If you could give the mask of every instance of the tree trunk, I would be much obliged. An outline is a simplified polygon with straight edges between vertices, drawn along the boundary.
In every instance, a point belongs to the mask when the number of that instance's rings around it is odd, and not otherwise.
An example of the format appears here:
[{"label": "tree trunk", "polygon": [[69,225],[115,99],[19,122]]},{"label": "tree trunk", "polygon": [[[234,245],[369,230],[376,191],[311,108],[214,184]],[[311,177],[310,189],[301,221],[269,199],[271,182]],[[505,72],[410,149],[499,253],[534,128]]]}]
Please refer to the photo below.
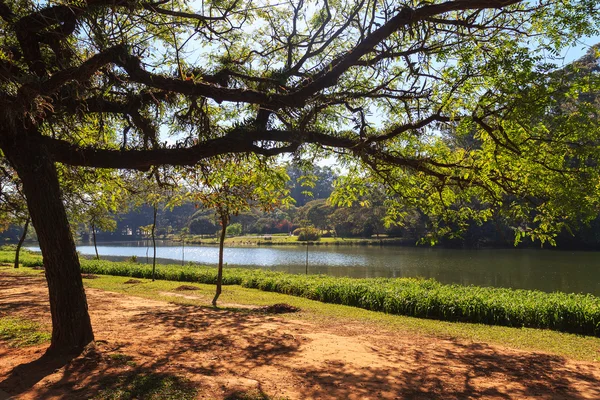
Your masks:
[{"label": "tree trunk", "polygon": [[95,232],[96,228],[94,223],[93,221],[91,225],[92,231],[93,240],[95,251],[97,261],[98,260],[100,259],[97,247],[96,234]]},{"label": "tree trunk", "polygon": [[185,237],[182,237],[182,266],[184,265],[185,247]]},{"label": "tree trunk", "polygon": [[153,256],[152,277],[152,281],[156,280],[155,279],[156,254],[156,248],[155,231],[156,225],[157,211],[157,207],[155,203],[153,211],[153,222],[151,234],[152,238],[153,246]]},{"label": "tree trunk", "polygon": [[50,306],[52,321],[52,332],[51,345],[47,352],[68,353],[77,353],[94,340],[80,269],[80,264],[62,200],[57,173],[54,163],[45,147],[27,139],[27,132],[20,135],[14,135],[11,139],[3,143],[2,149],[21,179],[31,219],[37,234],[44,261],[45,273],[48,285]]},{"label": "tree trunk", "polygon": [[223,260],[224,242],[226,234],[226,230],[228,223],[228,217],[221,217],[221,222],[222,226],[220,238],[219,249],[219,255],[218,272],[216,286],[216,292],[215,296],[212,301],[212,305],[216,307],[217,305],[217,301],[222,291],[222,284],[223,264]]},{"label": "tree trunk", "polygon": [[31,217],[30,219],[29,215],[26,220],[25,224],[23,228],[23,232],[17,245],[16,251],[15,255],[14,268],[19,268],[19,257],[21,248],[24,241],[26,237]]}]

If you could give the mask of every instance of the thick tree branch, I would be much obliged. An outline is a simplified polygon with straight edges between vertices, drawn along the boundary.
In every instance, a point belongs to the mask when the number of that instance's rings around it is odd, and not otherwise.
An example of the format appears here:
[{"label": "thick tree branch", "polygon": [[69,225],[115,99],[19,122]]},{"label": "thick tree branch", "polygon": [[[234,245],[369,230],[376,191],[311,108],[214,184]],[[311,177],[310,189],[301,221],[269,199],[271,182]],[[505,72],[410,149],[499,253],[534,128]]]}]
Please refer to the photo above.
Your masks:
[{"label": "thick tree branch", "polygon": [[13,18],[14,18],[14,14],[10,8],[6,4],[3,0],[0,0],[0,17],[6,21],[7,22],[12,22]]},{"label": "thick tree branch", "polygon": [[424,6],[415,10],[405,7],[385,24],[367,36],[356,46],[352,50],[328,64],[313,81],[299,90],[293,93],[297,101],[305,101],[314,94],[328,87],[335,85],[344,72],[357,63],[364,56],[372,51],[377,45],[390,36],[401,29],[422,20],[452,11],[459,11],[472,9],[501,8],[514,4],[522,2],[522,0],[457,0],[434,5]]},{"label": "thick tree branch", "polygon": [[142,6],[145,9],[159,14],[171,16],[186,19],[194,20],[202,22],[222,21],[226,19],[228,14],[235,9],[235,8],[240,1],[238,0],[230,5],[222,14],[221,16],[215,17],[186,12],[170,10],[159,7],[166,2],[150,3],[143,3]]}]

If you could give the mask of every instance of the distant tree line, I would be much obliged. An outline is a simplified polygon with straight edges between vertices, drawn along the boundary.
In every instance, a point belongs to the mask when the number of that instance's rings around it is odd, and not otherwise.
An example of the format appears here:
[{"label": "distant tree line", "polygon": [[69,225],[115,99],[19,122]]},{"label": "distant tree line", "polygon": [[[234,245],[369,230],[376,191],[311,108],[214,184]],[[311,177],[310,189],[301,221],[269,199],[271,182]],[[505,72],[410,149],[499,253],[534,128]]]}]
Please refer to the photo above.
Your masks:
[{"label": "distant tree line", "polygon": [[[320,236],[350,238],[392,237],[405,239],[403,243],[426,244],[432,230],[432,220],[419,209],[408,210],[396,224],[385,225],[387,211],[386,200],[383,191],[373,190],[362,198],[362,206],[359,202],[349,207],[332,205],[328,199],[334,189],[334,183],[338,176],[333,168],[315,166],[306,171],[292,165],[288,167],[290,197],[294,199],[296,205],[285,208],[276,208],[268,213],[255,208],[232,216],[227,232],[229,236],[276,234],[280,233],[297,234],[301,228],[314,227],[319,231]],[[186,228],[191,235],[215,236],[221,227],[213,209],[204,209],[202,205],[188,202],[171,208],[159,207],[157,218],[156,233],[158,237],[177,236]],[[459,234],[440,237],[437,244],[446,247],[514,247],[514,229],[520,229],[516,223],[505,218],[496,217],[480,224],[473,221]],[[98,241],[143,239],[147,237],[147,228],[153,219],[153,205],[143,204],[138,207],[128,207],[128,211],[118,214],[114,231],[96,231]],[[575,230],[562,232],[557,238],[557,247],[571,249],[600,249],[600,216],[588,224],[580,224]],[[17,241],[23,229],[15,225],[3,232],[1,237],[3,241]],[[81,241],[92,240],[89,225],[79,225],[78,230]],[[538,246],[540,245],[526,240],[521,246]],[[459,231],[458,227],[449,227],[451,231]]]}]

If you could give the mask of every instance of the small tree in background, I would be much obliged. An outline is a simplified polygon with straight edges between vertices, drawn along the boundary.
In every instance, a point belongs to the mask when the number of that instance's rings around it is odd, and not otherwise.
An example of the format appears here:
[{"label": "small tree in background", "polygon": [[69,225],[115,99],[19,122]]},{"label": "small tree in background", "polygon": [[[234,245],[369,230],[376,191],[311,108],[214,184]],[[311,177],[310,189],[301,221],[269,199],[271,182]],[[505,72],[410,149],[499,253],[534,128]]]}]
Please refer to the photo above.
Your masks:
[{"label": "small tree in background", "polygon": [[212,302],[213,306],[217,306],[217,301],[222,291],[223,257],[224,242],[227,230],[231,217],[255,207],[261,208],[265,211],[271,211],[276,207],[285,207],[293,202],[286,184],[289,179],[284,167],[277,166],[271,161],[267,161],[256,156],[238,157],[235,156],[211,159],[209,163],[200,165],[196,168],[187,171],[187,177],[190,190],[187,196],[197,202],[201,203],[204,208],[214,209],[221,227],[219,242],[219,256],[216,293]]},{"label": "small tree in background", "polygon": [[22,190],[20,182],[16,173],[12,168],[0,159],[0,232],[6,230],[12,225],[17,225],[24,226],[17,245],[15,255],[14,268],[19,268],[19,258],[20,250],[27,234],[30,222],[30,217],[27,208],[26,200]]},{"label": "small tree in background", "polygon": [[242,233],[242,225],[239,223],[233,223],[227,227],[227,229],[226,233],[231,236],[240,236]]},{"label": "small tree in background", "polygon": [[145,226],[140,227],[144,236],[152,240],[153,253],[152,272],[152,280],[155,281],[156,257],[156,244],[157,218],[159,210],[163,210],[168,208],[172,210],[176,205],[181,205],[182,197],[175,195],[175,184],[169,171],[154,169],[147,175],[141,175],[138,173],[132,173],[128,178],[127,188],[131,196],[133,207],[140,207],[143,205],[150,205],[152,208],[152,223]]},{"label": "small tree in background", "polygon": [[181,229],[180,234],[179,234],[181,239],[182,245],[182,265],[184,265],[185,255],[185,241],[187,236],[190,232],[189,228],[187,227],[185,227]]}]

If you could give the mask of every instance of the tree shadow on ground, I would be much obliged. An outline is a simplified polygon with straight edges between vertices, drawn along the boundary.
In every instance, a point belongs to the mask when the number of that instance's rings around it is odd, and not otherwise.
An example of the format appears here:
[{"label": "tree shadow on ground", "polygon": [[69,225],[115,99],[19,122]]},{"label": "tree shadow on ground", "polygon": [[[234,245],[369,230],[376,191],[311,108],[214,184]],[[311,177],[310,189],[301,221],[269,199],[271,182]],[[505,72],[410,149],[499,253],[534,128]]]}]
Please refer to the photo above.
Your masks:
[{"label": "tree shadow on ground", "polygon": [[[541,399],[591,399],[600,398],[600,380],[593,374],[592,369],[581,368],[575,369],[565,366],[565,358],[544,354],[512,354],[500,353],[490,346],[476,343],[467,344],[456,341],[449,341],[452,345],[448,348],[437,351],[429,349],[412,353],[413,363],[408,362],[401,349],[387,351],[381,355],[398,368],[365,368],[358,370],[345,363],[329,363],[323,368],[309,368],[297,370],[305,379],[302,391],[303,397],[320,398],[378,398],[433,399],[495,398],[502,399],[532,398]],[[506,384],[498,385],[499,381]]]},{"label": "tree shadow on ground", "polygon": [[[296,334],[293,323],[265,314],[242,310],[183,305],[149,305],[137,303],[118,310],[113,316],[118,319],[115,329],[127,328],[127,335],[121,333],[111,338],[111,330],[99,341],[100,355],[91,354],[71,360],[50,360],[43,358],[16,367],[0,384],[0,388],[12,394],[22,393],[46,377],[52,380],[34,387],[36,398],[46,398],[62,393],[64,398],[90,398],[108,387],[125,387],[135,391],[157,389],[134,380],[135,375],[161,374],[165,380],[178,383],[179,376],[188,376],[200,390],[220,394],[209,398],[245,398],[268,399],[270,390],[281,392],[289,390],[300,398],[336,399],[393,398],[417,399],[512,398],[569,399],[600,398],[600,379],[595,365],[567,363],[563,357],[502,349],[484,344],[444,339],[421,339],[407,340],[388,333],[379,339],[368,338],[365,332],[352,336],[374,363],[351,361],[352,349],[332,357],[324,355],[308,361],[303,358],[303,353],[314,338],[305,324]],[[342,339],[343,331],[316,326],[334,340]],[[220,385],[233,376],[241,382],[241,387],[232,386],[222,390]],[[103,298],[98,295],[90,303],[98,315],[104,315],[104,305],[93,306]],[[20,301],[19,297],[4,298],[3,306],[10,306]],[[36,314],[45,305],[36,302],[29,305]],[[39,301],[39,291],[37,299],[33,294],[24,297]],[[277,370],[279,379],[268,375]],[[22,282],[24,294],[27,284]]]},{"label": "tree shadow on ground", "polygon": [[10,373],[0,384],[0,389],[4,390],[12,395],[17,395],[28,390],[47,376],[52,374],[57,370],[66,366],[75,358],[75,355],[66,355],[60,356],[45,354],[35,360],[28,363],[22,364],[14,368]]},{"label": "tree shadow on ground", "polygon": [[157,358],[153,366],[161,367],[174,362],[185,366],[190,357],[197,357],[204,353],[211,363],[200,368],[206,373],[215,374],[215,369],[220,367],[221,361],[232,362],[242,368],[249,368],[270,363],[278,357],[290,356],[299,350],[300,341],[288,334],[273,329],[265,332],[262,328],[266,322],[276,323],[278,319],[263,314],[251,313],[246,310],[237,311],[208,307],[183,305],[167,312],[155,310],[141,313],[129,320],[139,331],[149,326],[160,327],[160,331],[179,335],[177,341],[173,341],[171,337],[157,338],[157,344],[169,347],[168,357]]},{"label": "tree shadow on ground", "polygon": [[[49,316],[50,310],[47,298],[47,291],[41,301],[38,295],[33,288],[37,287],[41,284],[45,284],[43,277],[21,276],[17,276],[0,272],[0,317],[6,315],[20,315],[24,314],[34,319],[40,319]],[[13,289],[10,293],[7,289]]]},{"label": "tree shadow on ground", "polygon": [[[124,356],[119,353],[113,353],[98,351],[91,351],[78,357],[60,358],[44,356],[30,363],[21,365],[14,369],[8,378],[0,383],[0,388],[15,396],[27,391],[29,396],[40,399],[47,398],[60,398],[64,399],[83,398],[111,399],[118,398],[144,399],[153,396],[152,398],[169,398],[182,400],[195,398],[197,390],[192,384],[178,374],[171,373],[157,372],[150,368],[137,366],[131,361],[132,357]],[[51,375],[55,376],[53,380],[29,390],[37,383]],[[111,357],[117,354],[121,357]]]}]

